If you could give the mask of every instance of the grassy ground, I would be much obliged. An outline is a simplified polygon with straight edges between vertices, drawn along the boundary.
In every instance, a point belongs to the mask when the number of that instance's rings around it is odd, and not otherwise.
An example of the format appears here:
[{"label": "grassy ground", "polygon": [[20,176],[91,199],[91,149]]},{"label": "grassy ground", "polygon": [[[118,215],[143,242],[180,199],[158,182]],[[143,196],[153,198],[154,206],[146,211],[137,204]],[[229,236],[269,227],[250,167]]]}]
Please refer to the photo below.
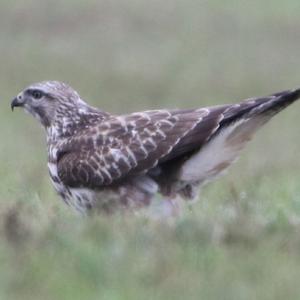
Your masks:
[{"label": "grassy ground", "polygon": [[18,111],[12,115],[9,111],[9,100],[29,83],[46,79],[64,80],[75,87],[87,101],[113,113],[161,107],[194,107],[237,101],[243,98],[267,94],[300,85],[299,74],[300,24],[299,17],[300,4],[299,0],[275,1],[195,1],[191,0],[157,1],[134,0],[98,1],[2,1],[0,3],[0,54],[1,60],[0,83],[0,134],[2,143],[0,149],[0,299],[273,299],[299,299],[300,253],[300,176],[299,103],[283,112],[262,130],[227,176],[203,190],[199,202],[184,211],[182,218],[172,222],[154,222],[141,216],[81,217],[65,207],[53,190],[47,172],[44,134],[33,119]]}]

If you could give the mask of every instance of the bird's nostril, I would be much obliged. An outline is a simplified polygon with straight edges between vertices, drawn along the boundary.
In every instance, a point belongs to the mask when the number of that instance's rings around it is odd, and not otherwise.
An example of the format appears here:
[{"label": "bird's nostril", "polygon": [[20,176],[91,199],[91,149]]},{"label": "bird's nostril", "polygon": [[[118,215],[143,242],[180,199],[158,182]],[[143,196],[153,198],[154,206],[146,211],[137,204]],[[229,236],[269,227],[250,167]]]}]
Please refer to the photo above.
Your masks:
[{"label": "bird's nostril", "polygon": [[11,108],[13,112],[14,108],[15,107],[23,106],[23,102],[21,98],[20,100],[19,97],[17,97],[13,99],[11,103]]}]

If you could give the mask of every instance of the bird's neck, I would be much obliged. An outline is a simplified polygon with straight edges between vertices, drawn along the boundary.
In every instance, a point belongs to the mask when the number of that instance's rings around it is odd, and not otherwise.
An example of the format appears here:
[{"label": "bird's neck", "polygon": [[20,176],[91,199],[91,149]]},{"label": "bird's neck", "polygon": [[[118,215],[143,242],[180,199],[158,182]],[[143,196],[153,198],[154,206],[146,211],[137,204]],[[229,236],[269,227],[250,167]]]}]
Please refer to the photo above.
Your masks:
[{"label": "bird's neck", "polygon": [[85,106],[81,107],[77,107],[69,110],[65,113],[57,113],[55,118],[49,127],[46,128],[47,134],[47,138],[48,144],[65,138],[71,137],[76,135],[82,131],[86,130],[92,125],[99,123],[106,118],[107,118],[108,114],[104,112],[89,106]]}]

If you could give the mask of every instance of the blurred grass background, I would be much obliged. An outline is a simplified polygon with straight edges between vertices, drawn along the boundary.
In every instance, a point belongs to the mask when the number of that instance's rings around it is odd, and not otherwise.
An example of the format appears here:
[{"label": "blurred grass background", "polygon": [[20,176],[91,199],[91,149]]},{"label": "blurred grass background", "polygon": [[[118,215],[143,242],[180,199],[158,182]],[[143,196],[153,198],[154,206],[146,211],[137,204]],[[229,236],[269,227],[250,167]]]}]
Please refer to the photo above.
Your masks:
[{"label": "blurred grass background", "polygon": [[299,0],[247,1],[139,0],[14,1],[1,0],[0,5],[0,116],[1,122],[0,177],[0,299],[265,299],[299,299],[300,253],[300,176],[299,103],[289,108],[271,121],[257,136],[228,175],[203,190],[199,202],[185,210],[182,218],[171,223],[150,221],[141,216],[124,216],[83,218],[70,211],[53,191],[46,168],[45,135],[35,121],[20,111],[10,114],[10,99],[31,82],[52,79],[65,81],[75,88],[89,103],[112,112],[126,112],[155,108],[197,107],[238,101],[247,97],[260,96],[300,85],[299,64],[300,42],[300,4]]}]

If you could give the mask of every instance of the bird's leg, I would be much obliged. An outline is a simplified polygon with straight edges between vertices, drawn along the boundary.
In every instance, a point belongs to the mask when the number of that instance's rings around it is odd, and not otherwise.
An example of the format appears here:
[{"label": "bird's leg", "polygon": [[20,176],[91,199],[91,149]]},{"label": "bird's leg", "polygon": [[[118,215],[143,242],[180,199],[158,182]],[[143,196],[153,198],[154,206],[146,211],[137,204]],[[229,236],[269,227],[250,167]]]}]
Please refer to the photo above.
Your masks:
[{"label": "bird's leg", "polygon": [[179,197],[178,195],[162,199],[162,201],[159,205],[158,210],[158,214],[159,216],[168,218],[169,217],[173,217],[175,218],[180,217],[182,209],[182,202]]}]

